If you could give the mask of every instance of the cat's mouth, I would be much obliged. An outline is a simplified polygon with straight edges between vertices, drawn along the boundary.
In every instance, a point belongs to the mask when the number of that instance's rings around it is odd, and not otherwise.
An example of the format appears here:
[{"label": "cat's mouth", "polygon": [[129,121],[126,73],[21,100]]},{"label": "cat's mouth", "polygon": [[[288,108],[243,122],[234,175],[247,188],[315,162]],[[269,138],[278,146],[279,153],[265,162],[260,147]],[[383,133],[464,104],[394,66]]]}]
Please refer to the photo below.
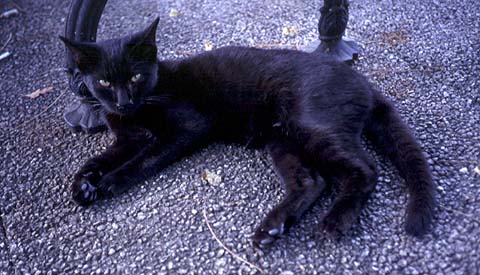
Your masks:
[{"label": "cat's mouth", "polygon": [[116,104],[115,106],[109,106],[109,111],[115,114],[122,116],[130,116],[134,114],[138,109],[140,106],[140,104],[135,104],[131,103],[133,104],[120,105]]}]

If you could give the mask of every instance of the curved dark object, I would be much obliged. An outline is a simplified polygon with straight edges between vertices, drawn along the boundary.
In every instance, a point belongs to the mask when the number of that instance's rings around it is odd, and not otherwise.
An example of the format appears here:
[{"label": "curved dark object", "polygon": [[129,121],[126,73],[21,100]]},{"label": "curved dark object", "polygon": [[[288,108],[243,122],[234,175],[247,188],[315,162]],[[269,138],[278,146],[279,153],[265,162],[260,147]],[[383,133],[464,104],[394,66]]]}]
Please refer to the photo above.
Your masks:
[{"label": "curved dark object", "polygon": [[[87,88],[83,83],[81,77],[81,72],[77,69],[71,53],[66,49],[66,70],[68,74],[69,86],[72,91],[80,98],[65,109],[64,118],[68,126],[76,130],[82,130],[91,133],[97,132],[105,129],[105,124],[100,114],[88,102],[91,95]],[[97,28],[107,0],[73,0],[71,4],[69,13],[66,21],[65,34],[66,38],[76,41],[87,41],[92,42],[96,41]]]},{"label": "curved dark object", "polygon": [[355,42],[342,39],[346,29],[349,15],[348,8],[349,5],[348,0],[324,0],[324,6],[320,9],[321,15],[318,25],[319,35],[321,42],[315,51],[327,54],[338,60],[351,63],[358,59],[358,53],[360,49],[359,45]]}]

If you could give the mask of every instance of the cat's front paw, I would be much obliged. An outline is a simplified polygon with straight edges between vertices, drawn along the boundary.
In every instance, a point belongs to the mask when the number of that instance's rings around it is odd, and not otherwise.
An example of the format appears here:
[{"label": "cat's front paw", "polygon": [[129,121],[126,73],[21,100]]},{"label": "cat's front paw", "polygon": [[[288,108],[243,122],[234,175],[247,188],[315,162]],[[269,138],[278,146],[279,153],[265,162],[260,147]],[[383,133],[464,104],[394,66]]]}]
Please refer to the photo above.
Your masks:
[{"label": "cat's front paw", "polygon": [[97,197],[97,189],[89,180],[85,178],[83,178],[76,180],[72,185],[72,199],[80,205],[85,206],[89,205],[95,201]]},{"label": "cat's front paw", "polygon": [[90,162],[85,165],[80,170],[74,177],[74,181],[71,187],[71,192],[73,200],[79,204],[83,206],[89,205],[95,201],[98,197],[98,193],[97,182],[101,179],[103,174],[95,162]]},{"label": "cat's front paw", "polygon": [[253,237],[253,245],[259,248],[264,249],[266,248],[287,231],[294,221],[294,217],[289,216],[287,211],[279,207],[272,210],[263,221],[261,225],[257,229]]}]

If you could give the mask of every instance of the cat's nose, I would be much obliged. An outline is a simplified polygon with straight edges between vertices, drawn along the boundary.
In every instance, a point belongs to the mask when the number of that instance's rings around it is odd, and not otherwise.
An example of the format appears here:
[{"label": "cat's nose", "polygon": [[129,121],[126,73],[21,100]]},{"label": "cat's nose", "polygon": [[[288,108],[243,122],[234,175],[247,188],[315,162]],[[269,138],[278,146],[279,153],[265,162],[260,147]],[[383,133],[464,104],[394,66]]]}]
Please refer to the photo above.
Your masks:
[{"label": "cat's nose", "polygon": [[125,104],[118,104],[117,102],[116,106],[119,111],[126,111],[128,108],[129,107]]}]

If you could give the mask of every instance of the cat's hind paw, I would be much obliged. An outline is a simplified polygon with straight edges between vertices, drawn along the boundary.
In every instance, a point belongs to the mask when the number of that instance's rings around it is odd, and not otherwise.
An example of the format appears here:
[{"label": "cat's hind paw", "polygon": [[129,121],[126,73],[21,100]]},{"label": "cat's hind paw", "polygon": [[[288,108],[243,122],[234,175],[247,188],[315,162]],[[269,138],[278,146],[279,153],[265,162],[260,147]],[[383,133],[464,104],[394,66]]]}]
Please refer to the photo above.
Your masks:
[{"label": "cat's hind paw", "polygon": [[253,245],[258,248],[262,249],[266,248],[287,231],[289,227],[293,224],[293,218],[288,215],[286,211],[282,211],[278,208],[273,210],[272,210],[257,229],[253,237]]},{"label": "cat's hind paw", "polygon": [[424,236],[429,230],[431,226],[433,214],[431,209],[433,208],[430,204],[423,207],[411,208],[409,209],[414,209],[407,212],[405,227],[407,234],[420,238]]},{"label": "cat's hind paw", "polygon": [[335,240],[339,240],[343,236],[349,231],[355,221],[357,220],[358,216],[355,211],[349,210],[345,210],[342,212],[332,209],[324,218],[321,224],[321,229],[327,233],[329,237]]},{"label": "cat's hind paw", "polygon": [[75,182],[72,186],[72,199],[80,205],[85,206],[89,205],[95,201],[97,197],[97,188],[87,180],[80,180]]},{"label": "cat's hind paw", "polygon": [[269,230],[261,228],[262,227],[258,228],[253,237],[253,245],[258,248],[263,249],[267,248],[270,245],[278,238],[284,233],[284,224],[283,224],[278,228],[274,227],[269,229]]}]

